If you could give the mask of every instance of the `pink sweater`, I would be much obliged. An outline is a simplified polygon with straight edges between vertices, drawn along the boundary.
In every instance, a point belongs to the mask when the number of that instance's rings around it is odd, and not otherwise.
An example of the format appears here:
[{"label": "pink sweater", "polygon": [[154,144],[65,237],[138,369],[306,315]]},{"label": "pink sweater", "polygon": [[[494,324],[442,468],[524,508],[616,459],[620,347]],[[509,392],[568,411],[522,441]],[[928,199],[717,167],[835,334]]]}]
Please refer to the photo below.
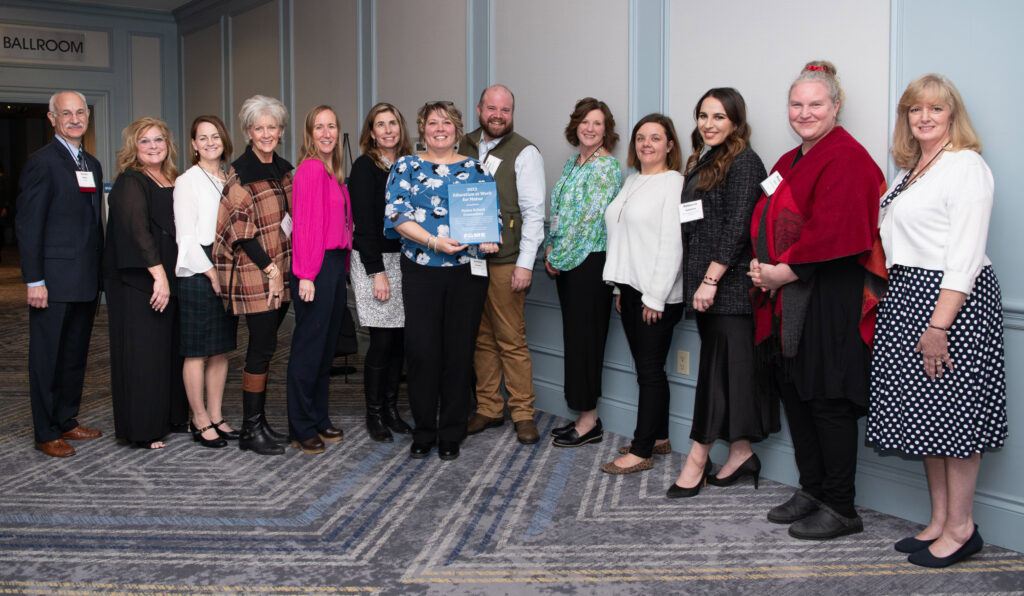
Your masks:
[{"label": "pink sweater", "polygon": [[298,167],[293,181],[292,210],[294,227],[292,235],[292,271],[299,279],[314,280],[320,271],[325,251],[335,249],[352,249],[352,222],[350,198],[345,186],[334,179],[319,159],[306,159]]}]

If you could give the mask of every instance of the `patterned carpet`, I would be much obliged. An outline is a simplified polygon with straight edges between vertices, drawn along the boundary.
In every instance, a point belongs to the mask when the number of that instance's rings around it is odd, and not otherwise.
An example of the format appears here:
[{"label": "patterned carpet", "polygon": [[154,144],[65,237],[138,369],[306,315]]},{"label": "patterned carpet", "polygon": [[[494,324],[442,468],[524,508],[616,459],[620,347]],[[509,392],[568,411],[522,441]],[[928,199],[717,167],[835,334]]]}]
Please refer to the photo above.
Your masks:
[{"label": "patterned carpet", "polygon": [[[370,593],[393,594],[716,594],[733,593],[792,594],[1023,593],[1024,555],[990,546],[965,564],[937,571],[913,567],[891,549],[893,541],[916,531],[914,524],[864,509],[865,533],[821,544],[795,540],[763,517],[767,508],[788,498],[793,489],[767,480],[756,492],[749,481],[727,488],[710,487],[694,499],[668,500],[663,495],[683,463],[681,453],[657,458],[655,470],[617,478],[598,470],[627,439],[607,434],[604,443],[573,450],[517,443],[511,423],[468,439],[458,460],[408,459],[408,438],[386,445],[369,441],[361,420],[361,375],[332,383],[332,415],[348,436],[317,457],[291,449],[283,457],[263,457],[231,448],[216,450],[195,446],[187,435],[171,435],[166,449],[150,452],[118,445],[112,437],[104,309],[97,320],[80,420],[107,433],[103,439],[75,443],[78,455],[60,461],[33,451],[27,391],[27,309],[9,249],[0,272],[0,325],[5,355],[0,368],[0,593],[53,594],[303,594]],[[285,429],[283,387],[288,332],[286,328],[272,371],[268,415],[277,428]],[[226,414],[230,423],[240,420],[240,365],[237,355],[232,360]],[[564,421],[545,414],[537,419],[542,434]]]}]

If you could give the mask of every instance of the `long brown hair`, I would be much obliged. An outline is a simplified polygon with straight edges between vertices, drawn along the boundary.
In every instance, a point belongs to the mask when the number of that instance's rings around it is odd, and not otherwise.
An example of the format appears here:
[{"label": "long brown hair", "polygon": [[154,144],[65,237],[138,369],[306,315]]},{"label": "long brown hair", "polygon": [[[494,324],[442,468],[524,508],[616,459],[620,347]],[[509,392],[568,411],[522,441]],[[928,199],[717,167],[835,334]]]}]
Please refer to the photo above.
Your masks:
[{"label": "long brown hair", "polygon": [[412,146],[409,138],[406,121],[400,111],[390,103],[379,102],[370,109],[365,118],[359,140],[360,151],[371,158],[378,167],[385,170],[390,169],[382,160],[381,153],[372,136],[373,127],[376,117],[382,113],[390,112],[394,115],[398,123],[399,131],[399,141],[396,147],[396,159],[403,156],[412,154]]},{"label": "long brown hair", "polygon": [[[190,137],[192,141],[196,140],[198,126],[203,123],[208,123],[215,127],[222,143],[223,149],[220,159],[222,164],[229,163],[233,148],[230,136],[223,121],[217,115],[201,115],[196,117],[191,126]],[[191,160],[192,165],[197,164],[200,160],[198,152],[193,149]]]},{"label": "long brown hair", "polygon": [[341,181],[343,177],[343,159],[340,126],[337,135],[336,142],[331,154],[329,163],[324,160],[313,136],[316,118],[321,112],[329,111],[334,115],[336,126],[338,122],[337,112],[330,106],[322,104],[311,109],[306,115],[303,137],[303,153],[299,161],[300,163],[308,159],[317,159],[324,163],[328,170],[335,179]]},{"label": "long brown hair", "polygon": [[140,172],[144,172],[144,167],[138,159],[138,150],[137,146],[138,140],[147,129],[157,127],[166,140],[167,154],[161,166],[161,173],[169,182],[173,183],[178,175],[178,171],[175,165],[177,151],[169,128],[165,122],[157,118],[147,116],[134,121],[122,131],[122,145],[117,154],[117,172],[121,173],[130,168]]},{"label": "long brown hair", "polygon": [[[717,151],[711,159],[712,161],[697,173],[697,190],[711,190],[725,179],[734,160],[748,145],[751,132],[746,119],[745,101],[736,89],[728,88],[711,88],[699,99],[694,110],[694,120],[698,121],[704,99],[713,98],[721,102],[727,116],[735,128],[723,142],[723,150]],[[691,141],[693,152],[688,159],[685,171],[690,172],[698,165],[705,143],[698,124],[691,133]]]}]

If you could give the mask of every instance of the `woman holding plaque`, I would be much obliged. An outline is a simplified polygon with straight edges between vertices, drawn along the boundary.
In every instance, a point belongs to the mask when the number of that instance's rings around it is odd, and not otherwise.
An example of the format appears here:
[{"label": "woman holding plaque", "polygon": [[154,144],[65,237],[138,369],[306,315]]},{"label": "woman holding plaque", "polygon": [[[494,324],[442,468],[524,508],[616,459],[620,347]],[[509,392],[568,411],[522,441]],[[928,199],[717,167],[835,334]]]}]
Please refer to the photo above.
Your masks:
[{"label": "woman holding plaque", "polygon": [[603,440],[602,425],[597,413],[597,401],[601,393],[601,375],[612,300],[612,287],[603,282],[602,275],[606,257],[607,235],[604,220],[605,210],[621,186],[621,164],[611,154],[619,138],[611,111],[604,102],[588,97],[577,101],[564,134],[570,144],[579,148],[579,154],[568,159],[552,192],[549,234],[544,244],[546,272],[555,279],[561,308],[564,349],[564,395],[569,408],[580,413],[575,421],[552,430],[553,444],[559,447],[575,447]]},{"label": "woman holding plaque", "polygon": [[472,410],[472,367],[474,346],[488,284],[487,278],[472,274],[470,263],[498,250],[497,243],[463,244],[451,238],[448,203],[452,185],[493,181],[477,161],[456,153],[454,143],[463,136],[462,114],[450,101],[424,103],[417,116],[418,134],[426,149],[424,153],[398,158],[388,181],[384,225],[386,237],[402,239],[402,288],[406,323],[405,340],[410,404],[415,424],[410,455],[414,458],[426,458],[436,442],[439,456],[443,461],[458,458],[460,444],[466,433],[466,422]]}]

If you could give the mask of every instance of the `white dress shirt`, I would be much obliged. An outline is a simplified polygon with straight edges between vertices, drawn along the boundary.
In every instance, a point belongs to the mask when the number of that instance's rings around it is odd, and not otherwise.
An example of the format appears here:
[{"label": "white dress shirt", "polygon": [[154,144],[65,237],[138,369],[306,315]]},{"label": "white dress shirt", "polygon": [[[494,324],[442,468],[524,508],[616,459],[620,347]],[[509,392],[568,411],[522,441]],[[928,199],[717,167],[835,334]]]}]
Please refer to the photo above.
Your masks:
[{"label": "white dress shirt", "polygon": [[201,246],[213,244],[215,237],[217,219],[223,182],[209,175],[198,165],[194,165],[176,179],[173,194],[173,204],[178,252],[175,273],[179,278],[204,273],[212,267],[212,263],[203,250]]},{"label": "white dress shirt", "polygon": [[[886,267],[901,265],[943,271],[943,277],[940,287],[970,294],[976,277],[984,266],[992,264],[985,253],[995,184],[990,169],[979,154],[970,150],[946,151],[924,175],[894,199],[880,214],[880,232],[886,256]],[[907,172],[903,169],[895,179],[898,185]]]},{"label": "white dress shirt", "polygon": [[[522,217],[521,237],[516,265],[532,271],[539,248],[544,239],[545,195],[545,182],[543,158],[536,146],[530,145],[523,149],[516,158],[514,165],[519,205]],[[489,152],[500,142],[503,137],[486,141],[481,132],[481,139],[478,145],[478,162],[485,163]]]},{"label": "white dress shirt", "polygon": [[633,174],[628,177],[621,190],[606,210],[605,214],[608,242],[603,278],[607,282],[627,284],[642,294],[642,303],[651,309],[663,313],[666,304],[682,303],[682,263],[683,249],[680,228],[679,204],[684,178],[679,172],[672,170],[652,175]]}]

